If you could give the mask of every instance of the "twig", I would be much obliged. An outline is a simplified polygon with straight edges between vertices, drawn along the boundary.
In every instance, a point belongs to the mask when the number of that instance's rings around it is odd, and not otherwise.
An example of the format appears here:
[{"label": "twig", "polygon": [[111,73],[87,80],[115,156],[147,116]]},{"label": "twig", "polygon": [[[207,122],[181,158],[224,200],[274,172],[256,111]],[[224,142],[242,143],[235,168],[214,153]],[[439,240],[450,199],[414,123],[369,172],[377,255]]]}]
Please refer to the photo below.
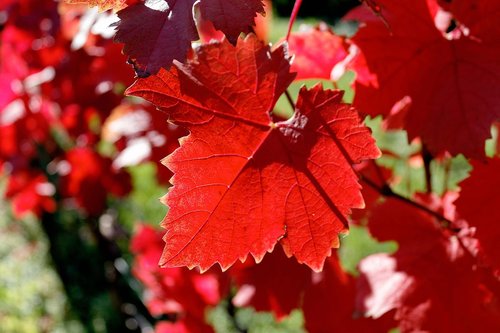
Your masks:
[{"label": "twig", "polygon": [[233,296],[234,296],[231,292],[230,296],[227,301],[227,312],[231,320],[233,326],[238,333],[247,333],[246,329],[241,327],[237,321],[236,318],[236,308],[233,303]]},{"label": "twig", "polygon": [[287,32],[286,39],[288,41],[293,25],[295,21],[301,5],[302,4],[302,0],[295,0],[295,2],[290,18]]},{"label": "twig", "polygon": [[287,90],[285,90],[285,95],[289,103],[292,108],[292,111],[295,112],[295,107],[296,109],[295,103],[292,98],[290,92]]},{"label": "twig", "polygon": [[368,178],[363,175],[360,175],[361,180],[381,194],[386,197],[391,197],[397,199],[406,203],[410,205],[431,215],[441,221],[446,223],[448,227],[451,231],[457,232],[457,229],[451,227],[454,222],[448,219],[441,214],[437,212],[432,210],[425,206],[417,202],[403,196],[395,192],[386,184],[382,186],[377,185],[374,181]]},{"label": "twig", "polygon": [[433,156],[424,144],[422,144],[421,155],[423,160],[425,176],[426,188],[426,193],[432,193],[432,181],[431,174],[430,165],[433,159]]}]

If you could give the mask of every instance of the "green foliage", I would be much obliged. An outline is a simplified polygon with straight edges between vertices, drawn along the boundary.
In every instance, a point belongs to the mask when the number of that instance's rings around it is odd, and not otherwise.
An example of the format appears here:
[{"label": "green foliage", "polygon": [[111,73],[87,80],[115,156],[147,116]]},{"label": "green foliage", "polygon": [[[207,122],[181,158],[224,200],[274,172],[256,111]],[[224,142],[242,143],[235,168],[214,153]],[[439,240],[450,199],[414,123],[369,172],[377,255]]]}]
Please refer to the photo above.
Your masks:
[{"label": "green foliage", "polygon": [[0,320],[2,333],[28,333],[45,332],[62,333],[67,332],[76,333],[85,332],[79,322],[70,314],[68,301],[61,282],[51,266],[49,252],[49,244],[38,221],[32,218],[21,220],[14,220],[9,213],[5,203],[1,201],[0,206]]},{"label": "green foliage", "polygon": [[287,317],[279,321],[271,313],[263,312],[257,312],[251,308],[243,308],[236,310],[234,319],[229,315],[227,301],[223,301],[207,314],[208,322],[212,325],[217,333],[237,333],[243,331],[250,333],[257,333],[261,332],[272,333],[305,333],[303,316],[301,310],[295,310]]}]

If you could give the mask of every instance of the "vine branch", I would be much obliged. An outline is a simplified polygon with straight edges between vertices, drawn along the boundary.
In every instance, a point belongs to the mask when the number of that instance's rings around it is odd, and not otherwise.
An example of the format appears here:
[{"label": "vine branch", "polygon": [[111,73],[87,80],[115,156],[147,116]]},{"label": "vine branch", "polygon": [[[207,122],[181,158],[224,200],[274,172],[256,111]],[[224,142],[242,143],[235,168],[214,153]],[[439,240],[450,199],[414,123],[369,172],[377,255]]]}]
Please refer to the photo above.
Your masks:
[{"label": "vine branch", "polygon": [[456,232],[460,230],[453,227],[453,222],[441,214],[429,208],[424,205],[412,200],[397,193],[392,190],[390,186],[385,183],[381,186],[371,179],[361,174],[360,175],[360,179],[369,186],[385,197],[391,197],[402,201],[415,208],[425,212],[436,218],[441,222],[445,222],[447,229]]},{"label": "vine branch", "polygon": [[285,95],[287,99],[287,100],[292,108],[292,112],[294,112],[296,107],[292,97],[290,93],[287,88],[287,90],[285,90]]}]

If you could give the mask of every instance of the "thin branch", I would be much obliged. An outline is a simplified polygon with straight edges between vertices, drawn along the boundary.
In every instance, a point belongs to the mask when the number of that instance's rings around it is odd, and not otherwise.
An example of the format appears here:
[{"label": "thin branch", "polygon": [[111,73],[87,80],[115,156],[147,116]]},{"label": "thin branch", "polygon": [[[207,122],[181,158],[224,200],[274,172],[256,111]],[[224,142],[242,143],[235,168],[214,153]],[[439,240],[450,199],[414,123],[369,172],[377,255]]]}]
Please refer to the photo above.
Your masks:
[{"label": "thin branch", "polygon": [[295,103],[292,98],[290,92],[287,90],[285,90],[285,95],[289,103],[292,108],[292,111],[295,112],[295,107],[296,109]]},{"label": "thin branch", "polygon": [[421,156],[423,160],[425,176],[426,188],[426,193],[432,193],[432,181],[431,174],[430,165],[433,159],[433,156],[424,144],[422,144],[421,155]]},{"label": "thin branch", "polygon": [[235,330],[239,333],[248,333],[247,329],[244,328],[240,326],[240,325],[236,319],[236,308],[233,303],[233,299],[234,295],[235,294],[231,293],[227,301],[227,307],[226,309],[229,316],[232,324]]},{"label": "thin branch", "polygon": [[295,21],[300,8],[302,3],[302,0],[295,0],[295,2],[290,18],[287,33],[286,37],[286,41],[288,41],[293,25]]},{"label": "thin branch", "polygon": [[397,199],[406,203],[431,215],[436,218],[440,221],[446,223],[446,228],[454,232],[458,232],[456,228],[452,228],[453,222],[445,217],[441,214],[437,212],[430,209],[424,205],[405,197],[395,192],[386,184],[382,186],[377,185],[374,181],[362,175],[360,175],[361,180],[374,189],[382,195],[386,197],[391,197]]},{"label": "thin branch", "polygon": [[384,176],[383,175],[382,171],[378,164],[377,164],[375,160],[370,160],[370,161],[374,168],[376,172],[377,177],[379,180],[381,184],[386,184],[386,180]]}]

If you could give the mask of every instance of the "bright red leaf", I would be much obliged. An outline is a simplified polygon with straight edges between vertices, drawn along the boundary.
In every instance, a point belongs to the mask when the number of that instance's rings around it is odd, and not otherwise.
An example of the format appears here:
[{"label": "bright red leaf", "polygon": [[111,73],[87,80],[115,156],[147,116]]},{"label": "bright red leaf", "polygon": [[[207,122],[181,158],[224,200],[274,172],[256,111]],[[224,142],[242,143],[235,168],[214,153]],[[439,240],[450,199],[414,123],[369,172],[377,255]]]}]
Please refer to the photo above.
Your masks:
[{"label": "bright red leaf", "polygon": [[169,71],[162,70],[157,76],[138,80],[127,93],[145,98],[169,114],[170,120],[187,128],[192,133],[182,141],[181,147],[165,160],[165,164],[174,172],[173,187],[165,199],[170,210],[162,225],[167,229],[166,246],[160,265],[199,267],[204,271],[216,262],[225,270],[238,259],[243,260],[250,253],[259,261],[280,240],[287,253],[316,270],[320,270],[332,247],[338,245],[338,234],[347,228],[346,215],[355,207],[362,207],[363,203],[357,178],[351,164],[380,155],[368,129],[362,125],[355,110],[342,102],[342,92],[323,90],[320,86],[300,92],[295,115],[287,121],[274,123],[270,114],[277,99],[293,79],[283,46],[272,52],[254,37],[250,36],[234,47],[227,42],[201,47],[186,67],[176,66]]},{"label": "bright red leaf", "polygon": [[500,159],[490,159],[487,164],[479,163],[474,163],[471,176],[461,183],[461,189],[460,196],[456,202],[457,210],[461,217],[465,218],[470,225],[476,228],[476,236],[479,240],[488,260],[496,269],[500,269],[500,249],[498,242],[500,235],[500,230],[499,226],[500,218],[500,212],[497,205],[500,201],[499,191],[500,185]]},{"label": "bright red leaf", "polygon": [[487,15],[500,11],[500,2],[467,0],[456,2],[458,7],[471,9],[456,11],[457,18],[464,17],[464,26],[459,24],[451,33],[445,30],[452,27],[451,17],[438,7],[436,0],[419,1],[409,0],[381,0],[376,3],[381,7],[383,17],[387,20],[388,26],[378,17],[372,14],[370,20],[365,18],[359,31],[353,39],[363,52],[368,67],[376,76],[369,82],[357,81],[355,103],[360,111],[372,115],[388,115],[393,105],[404,97],[409,96],[412,102],[405,120],[405,126],[411,138],[419,136],[433,153],[448,151],[454,155],[462,153],[470,157],[484,158],[484,142],[490,135],[490,126],[500,115],[500,96],[497,92],[500,87],[500,66],[498,60],[500,56],[500,44],[492,42],[500,39],[500,30]]},{"label": "bright red leaf", "polygon": [[[193,15],[193,6],[196,0],[166,0],[160,1],[146,0],[146,2],[130,6],[122,10],[118,14],[120,21],[116,24],[117,30],[115,40],[125,44],[123,51],[129,55],[137,73],[141,77],[156,73],[161,67],[169,68],[173,60],[184,62],[188,52],[191,48],[191,42],[199,39]],[[202,0],[199,4],[202,16],[213,23],[216,29],[220,29],[226,35],[228,39],[234,43],[241,32],[250,32],[257,12],[264,13],[264,7],[261,0],[244,1],[240,0]]]}]

